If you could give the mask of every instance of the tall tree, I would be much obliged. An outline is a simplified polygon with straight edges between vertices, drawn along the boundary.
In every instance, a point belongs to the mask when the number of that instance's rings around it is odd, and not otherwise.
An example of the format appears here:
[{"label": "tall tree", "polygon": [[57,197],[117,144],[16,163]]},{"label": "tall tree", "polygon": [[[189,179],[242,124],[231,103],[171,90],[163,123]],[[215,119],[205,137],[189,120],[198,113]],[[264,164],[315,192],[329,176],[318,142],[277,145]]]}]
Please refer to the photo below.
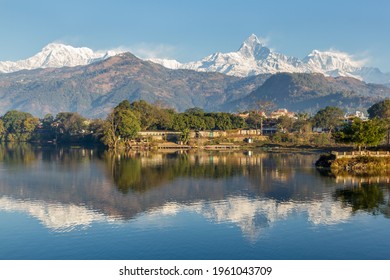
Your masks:
[{"label": "tall tree", "polygon": [[389,145],[390,143],[390,99],[386,99],[373,105],[367,110],[370,118],[378,118],[383,119],[386,121],[387,127],[387,145]]},{"label": "tall tree", "polygon": [[337,107],[332,106],[328,106],[323,109],[319,110],[313,118],[313,123],[315,127],[318,127],[326,129],[331,133],[334,129],[342,124],[344,114],[343,110]]},{"label": "tall tree", "polygon": [[120,146],[120,144],[124,144],[125,148],[130,148],[130,140],[134,139],[138,134],[141,128],[140,120],[138,118],[134,113],[130,104],[126,101],[122,101],[117,107],[116,106],[106,119],[103,131],[103,135],[102,139],[103,143],[107,145],[110,149],[117,150]]},{"label": "tall tree", "polygon": [[359,152],[363,146],[375,146],[379,144],[384,138],[386,133],[386,128],[383,121],[376,119],[372,119],[368,121],[363,121],[357,117],[351,124],[346,125],[339,131],[332,133],[337,142],[353,143],[358,146]]},{"label": "tall tree", "polygon": [[34,131],[39,123],[39,120],[31,115],[31,114],[14,110],[10,110],[2,118],[5,135],[5,141],[27,141],[31,140]]},{"label": "tall tree", "polygon": [[259,116],[260,126],[261,133],[263,130],[263,122],[266,117],[267,116],[276,108],[276,104],[272,101],[268,100],[257,100],[255,103],[255,114]]}]

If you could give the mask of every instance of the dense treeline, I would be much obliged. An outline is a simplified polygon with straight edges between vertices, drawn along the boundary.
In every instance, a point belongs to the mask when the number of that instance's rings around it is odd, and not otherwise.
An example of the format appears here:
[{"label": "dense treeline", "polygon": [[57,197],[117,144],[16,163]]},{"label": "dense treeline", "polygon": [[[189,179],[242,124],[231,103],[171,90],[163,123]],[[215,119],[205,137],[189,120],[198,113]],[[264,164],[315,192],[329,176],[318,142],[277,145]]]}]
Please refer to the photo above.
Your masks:
[{"label": "dense treeline", "polygon": [[53,116],[49,114],[40,120],[28,113],[12,110],[3,115],[0,119],[0,141],[7,142],[46,142],[69,143],[102,143],[112,149],[129,148],[138,137],[138,131],[156,130],[175,131],[181,132],[181,141],[188,142],[190,130],[200,131],[205,130],[229,130],[249,128],[254,129],[261,129],[265,127],[273,127],[279,131],[271,138],[275,142],[291,142],[296,144],[301,140],[312,133],[313,127],[320,128],[324,132],[322,138],[334,142],[353,143],[359,146],[376,145],[382,141],[386,133],[390,139],[390,99],[375,104],[368,110],[370,117],[369,121],[356,120],[351,122],[345,122],[344,113],[339,107],[327,107],[318,111],[314,116],[310,117],[304,113],[297,114],[294,118],[283,116],[276,119],[266,119],[263,113],[268,113],[273,106],[263,107],[253,111],[245,112],[245,118],[236,114],[221,112],[205,112],[200,108],[191,108],[180,114],[172,109],[163,107],[159,104],[150,104],[142,100],[130,103],[128,100],[124,100],[113,109],[106,119],[87,119],[77,113],[69,112],[63,112]]}]

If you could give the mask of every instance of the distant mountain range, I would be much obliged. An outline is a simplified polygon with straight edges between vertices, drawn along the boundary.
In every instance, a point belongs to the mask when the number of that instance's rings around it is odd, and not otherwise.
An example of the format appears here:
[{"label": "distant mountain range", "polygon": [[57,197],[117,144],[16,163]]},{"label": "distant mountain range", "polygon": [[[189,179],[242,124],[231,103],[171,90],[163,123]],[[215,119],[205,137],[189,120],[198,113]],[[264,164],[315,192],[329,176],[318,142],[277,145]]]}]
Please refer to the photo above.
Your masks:
[{"label": "distant mountain range", "polygon": [[314,50],[304,58],[300,59],[275,52],[266,46],[265,43],[259,40],[256,35],[252,34],[241,46],[236,52],[223,53],[218,52],[208,56],[199,61],[185,63],[181,63],[175,60],[159,59],[149,59],[171,69],[189,69],[198,71],[213,72],[218,72],[233,76],[244,77],[261,74],[272,74],[285,72],[290,73],[320,73],[326,76],[339,77],[337,76],[351,77],[371,83],[386,84],[390,83],[390,73],[382,73],[378,68],[364,67],[362,62],[354,60],[349,54],[336,51],[329,51],[323,52]]},{"label": "distant mountain range", "polygon": [[[217,72],[232,76],[241,77],[254,76],[260,74],[273,74],[285,72],[290,73],[320,73],[326,76],[336,77],[340,76],[345,77],[352,77],[370,83],[385,84],[390,85],[390,73],[383,73],[378,68],[364,67],[362,62],[354,60],[351,55],[342,52],[334,51],[329,51],[323,52],[315,50],[302,59],[300,59],[275,52],[266,46],[256,35],[252,34],[248,39],[244,41],[239,49],[235,52],[223,53],[217,52],[198,61],[183,63],[173,60],[154,58],[149,60],[151,61],[160,64],[167,68],[174,69],[182,69],[193,70],[203,72]],[[0,73],[10,73],[22,70],[31,70],[41,68],[58,68],[66,66],[71,67],[85,65],[106,59],[112,56],[122,53],[116,50],[95,52],[88,48],[78,48],[56,43],[51,43],[42,49],[42,51],[31,57],[24,60],[0,62]]]},{"label": "distant mountain range", "polygon": [[42,116],[47,113],[55,114],[59,112],[78,112],[87,117],[105,117],[113,107],[126,98],[131,101],[142,99],[152,103],[157,102],[181,111],[191,107],[201,107],[212,111],[220,109],[223,104],[237,99],[248,94],[265,82],[269,75],[261,75],[244,78],[233,77],[217,73],[205,73],[188,70],[174,70],[168,69],[158,64],[142,60],[129,53],[124,53],[83,66],[28,70],[5,74],[0,74],[0,115],[12,109],[29,112],[37,116]]},{"label": "distant mountain range", "polygon": [[95,52],[87,47],[78,48],[58,43],[51,43],[44,47],[40,52],[33,56],[24,60],[14,61],[16,62],[10,61],[0,62],[0,73],[10,73],[22,70],[32,70],[42,68],[49,68],[72,67],[82,65],[86,65],[94,62],[103,60],[120,53],[117,51]]},{"label": "distant mountain range", "polygon": [[124,99],[132,101],[142,99],[152,103],[156,102],[180,111],[193,107],[200,107],[208,111],[242,111],[253,108],[257,100],[272,100],[280,107],[284,107],[290,110],[313,112],[328,105],[336,105],[349,110],[367,108],[374,103],[390,97],[390,89],[382,85],[368,84],[362,81],[346,77],[327,77],[322,74],[292,73],[266,74],[244,77],[231,76],[219,73],[194,71],[183,69],[173,70],[152,62],[140,59],[129,53],[122,53],[105,59],[96,57],[94,62],[82,66],[28,70],[0,74],[0,116],[12,109],[29,112],[36,116],[41,117],[48,113],[55,115],[59,112],[78,112],[87,117],[105,117],[111,109]]}]

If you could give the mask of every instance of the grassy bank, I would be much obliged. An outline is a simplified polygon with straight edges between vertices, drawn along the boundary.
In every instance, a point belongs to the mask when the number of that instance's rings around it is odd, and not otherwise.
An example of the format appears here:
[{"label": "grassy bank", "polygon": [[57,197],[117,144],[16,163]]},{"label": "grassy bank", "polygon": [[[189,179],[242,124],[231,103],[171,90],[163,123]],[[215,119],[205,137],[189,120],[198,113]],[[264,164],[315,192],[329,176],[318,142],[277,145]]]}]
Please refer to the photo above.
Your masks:
[{"label": "grassy bank", "polygon": [[349,173],[359,175],[365,175],[390,174],[390,157],[359,156],[351,158],[338,158],[334,155],[330,154],[331,155],[322,155],[316,163],[317,168],[323,168],[330,169],[332,173],[336,174],[345,173]]}]

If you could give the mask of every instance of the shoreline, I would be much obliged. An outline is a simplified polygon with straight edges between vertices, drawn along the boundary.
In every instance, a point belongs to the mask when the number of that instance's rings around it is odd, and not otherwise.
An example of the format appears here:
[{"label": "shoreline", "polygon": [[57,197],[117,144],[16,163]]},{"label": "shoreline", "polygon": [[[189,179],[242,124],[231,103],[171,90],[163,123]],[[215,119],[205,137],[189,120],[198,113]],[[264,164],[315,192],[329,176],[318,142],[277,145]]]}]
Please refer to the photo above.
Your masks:
[{"label": "shoreline", "polygon": [[346,175],[348,174],[361,176],[382,175],[390,175],[390,158],[389,151],[381,154],[378,152],[372,154],[368,153],[367,154],[356,152],[355,156],[352,151],[352,155],[343,155],[338,157],[336,153],[324,154],[316,161],[315,165],[320,171],[324,172],[328,172],[334,175]]}]

